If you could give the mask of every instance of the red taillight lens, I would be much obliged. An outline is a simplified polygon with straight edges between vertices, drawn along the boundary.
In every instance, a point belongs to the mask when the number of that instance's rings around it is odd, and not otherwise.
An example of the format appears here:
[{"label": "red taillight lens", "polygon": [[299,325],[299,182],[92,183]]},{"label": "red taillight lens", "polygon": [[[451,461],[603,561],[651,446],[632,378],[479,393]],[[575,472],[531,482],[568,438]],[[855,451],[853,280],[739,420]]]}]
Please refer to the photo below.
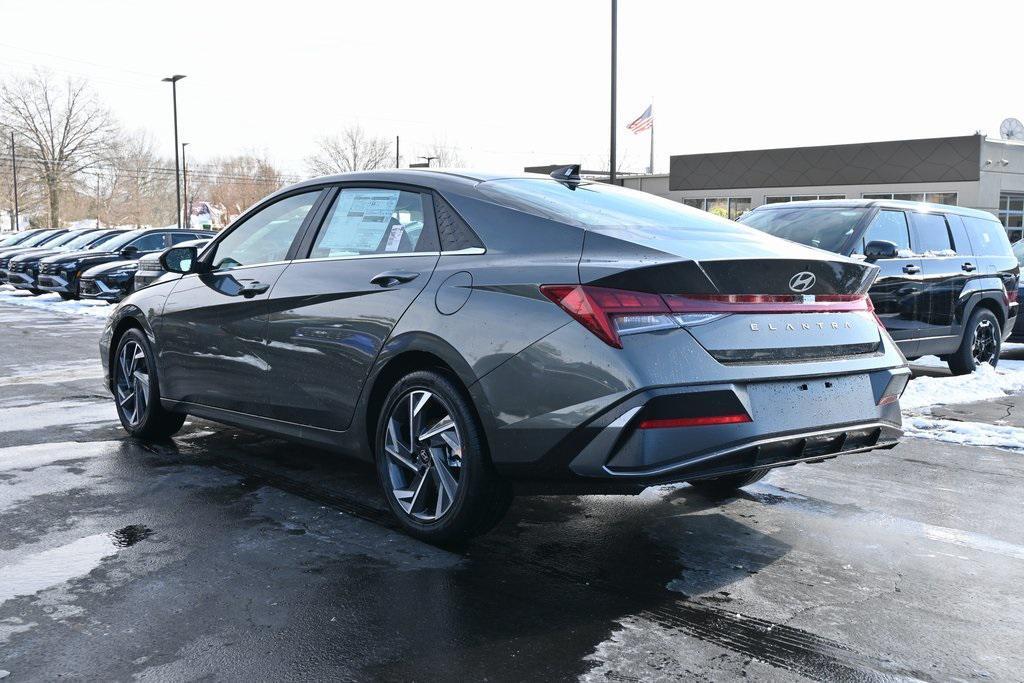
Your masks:
[{"label": "red taillight lens", "polygon": [[1006,289],[1006,296],[1007,304],[1011,304],[1018,301],[1019,289],[1017,288]]},{"label": "red taillight lens", "polygon": [[544,285],[539,288],[549,298],[601,339],[613,347],[622,348],[620,333],[680,327],[731,313],[792,313],[873,312],[871,300],[865,295],[733,295],[725,294],[703,295],[663,295],[584,285]]},{"label": "red taillight lens", "polygon": [[637,425],[641,429],[652,429],[685,427],[743,423],[752,422],[751,418],[745,413],[723,415],[643,420]]},{"label": "red taillight lens", "polygon": [[613,322],[615,316],[633,316],[669,313],[665,303],[659,295],[646,293],[579,285],[546,285],[541,287],[542,293],[561,307],[574,318],[606,343],[617,348],[622,347],[618,332]]}]

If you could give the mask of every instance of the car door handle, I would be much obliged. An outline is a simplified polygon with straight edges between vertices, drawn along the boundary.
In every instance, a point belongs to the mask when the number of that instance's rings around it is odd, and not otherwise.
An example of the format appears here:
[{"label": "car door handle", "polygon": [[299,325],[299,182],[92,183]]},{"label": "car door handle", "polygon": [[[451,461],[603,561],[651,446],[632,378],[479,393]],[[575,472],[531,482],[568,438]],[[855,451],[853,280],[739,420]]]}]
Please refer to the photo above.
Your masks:
[{"label": "car door handle", "polygon": [[238,292],[241,295],[246,298],[251,298],[259,294],[269,291],[270,285],[256,281],[248,281],[242,285]]},{"label": "car door handle", "polygon": [[386,271],[378,274],[371,278],[370,283],[383,287],[390,287],[399,284],[410,282],[418,277],[420,273],[409,271],[398,271]]},{"label": "car door handle", "polygon": [[918,273],[922,270],[919,266],[911,264],[903,266],[903,272],[907,274],[914,274]]},{"label": "car door handle", "polygon": [[973,263],[969,262],[965,262],[962,266],[962,270],[969,272],[976,270],[977,268]]}]

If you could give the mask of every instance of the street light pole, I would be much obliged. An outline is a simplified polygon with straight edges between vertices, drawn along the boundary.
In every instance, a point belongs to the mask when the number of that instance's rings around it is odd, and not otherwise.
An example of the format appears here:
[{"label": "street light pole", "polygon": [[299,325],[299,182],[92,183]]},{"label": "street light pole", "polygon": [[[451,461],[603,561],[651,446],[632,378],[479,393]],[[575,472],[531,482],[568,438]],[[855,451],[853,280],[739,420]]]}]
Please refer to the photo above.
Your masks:
[{"label": "street light pole", "polygon": [[187,174],[186,147],[191,143],[185,142],[181,142],[181,149],[182,177],[182,191],[185,201],[185,217],[186,227],[191,227],[189,201],[187,187]]},{"label": "street light pole", "polygon": [[617,0],[611,0],[611,89],[610,142],[610,170],[609,177],[611,184],[616,182],[616,137],[617,77]]},{"label": "street light pole", "polygon": [[20,230],[20,224],[18,198],[16,157],[13,130],[10,134],[11,148],[11,154],[13,178],[14,208],[14,230],[16,231]]},{"label": "street light pole", "polygon": [[162,82],[170,82],[172,86],[173,115],[174,123],[175,166],[176,193],[177,203],[177,225],[180,230],[181,226],[181,189],[179,159],[179,151],[177,117],[176,92],[176,82],[186,77],[177,74],[163,79]]},{"label": "street light pole", "polygon": [[400,136],[396,136],[395,159],[396,169],[400,168]]}]

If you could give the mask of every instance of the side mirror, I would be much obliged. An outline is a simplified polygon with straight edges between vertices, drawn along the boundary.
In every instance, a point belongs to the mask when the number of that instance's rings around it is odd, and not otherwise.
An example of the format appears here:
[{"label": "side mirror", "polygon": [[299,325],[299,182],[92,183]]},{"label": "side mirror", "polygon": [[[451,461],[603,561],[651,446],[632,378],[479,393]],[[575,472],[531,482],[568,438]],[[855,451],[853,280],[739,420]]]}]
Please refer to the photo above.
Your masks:
[{"label": "side mirror", "polygon": [[139,255],[139,251],[137,247],[133,246],[125,246],[121,251],[119,255],[126,259],[136,259]]},{"label": "side mirror", "polygon": [[877,260],[898,258],[898,249],[896,244],[890,241],[882,240],[874,240],[867,243],[864,250],[864,254],[867,261],[872,262]]},{"label": "side mirror", "polygon": [[193,272],[193,267],[197,263],[198,249],[193,246],[185,246],[183,247],[172,247],[162,252],[159,259],[161,265],[164,270],[168,272],[182,274]]}]

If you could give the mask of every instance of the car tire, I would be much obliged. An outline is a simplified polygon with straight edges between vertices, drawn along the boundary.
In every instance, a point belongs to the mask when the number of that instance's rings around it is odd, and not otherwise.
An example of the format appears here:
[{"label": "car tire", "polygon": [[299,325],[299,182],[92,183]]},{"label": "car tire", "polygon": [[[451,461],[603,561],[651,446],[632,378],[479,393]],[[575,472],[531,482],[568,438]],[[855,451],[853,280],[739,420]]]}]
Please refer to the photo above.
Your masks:
[{"label": "car tire", "polygon": [[152,350],[146,337],[139,329],[128,329],[119,341],[111,365],[112,386],[117,413],[123,427],[131,436],[148,440],[160,440],[168,438],[180,430],[187,416],[183,413],[172,412],[164,409],[160,401],[159,380]]},{"label": "car tire", "polygon": [[71,294],[64,292],[58,292],[59,295],[62,300],[67,301],[71,300],[74,298]]},{"label": "car tire", "polygon": [[749,471],[712,478],[689,481],[688,483],[700,493],[709,497],[717,498],[730,496],[743,487],[754,483],[765,477],[769,469],[757,469]]},{"label": "car tire", "polygon": [[444,375],[434,371],[417,371],[402,377],[389,391],[379,415],[375,441],[375,453],[379,480],[389,506],[405,531],[426,542],[441,545],[460,543],[487,531],[499,522],[507,511],[513,497],[511,485],[497,474],[491,462],[481,426],[464,391]]},{"label": "car tire", "polygon": [[947,363],[953,375],[963,375],[971,373],[984,363],[997,366],[1002,340],[1001,326],[994,313],[988,309],[979,307],[974,310],[965,327],[960,346],[957,351],[948,357]]}]

